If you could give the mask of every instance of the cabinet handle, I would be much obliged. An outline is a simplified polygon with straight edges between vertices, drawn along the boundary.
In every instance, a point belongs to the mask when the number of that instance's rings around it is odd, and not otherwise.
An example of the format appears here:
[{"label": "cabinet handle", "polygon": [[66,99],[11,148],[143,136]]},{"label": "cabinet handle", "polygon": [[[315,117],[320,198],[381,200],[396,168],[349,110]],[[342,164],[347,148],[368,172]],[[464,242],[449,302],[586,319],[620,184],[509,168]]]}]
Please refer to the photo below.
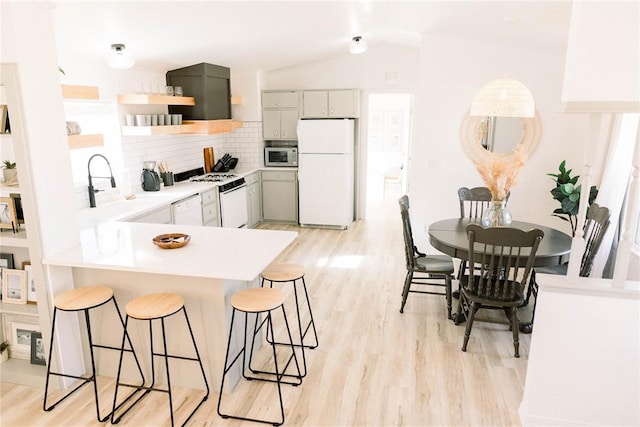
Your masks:
[{"label": "cabinet handle", "polygon": [[322,113],[325,113],[326,111],[326,109],[324,108],[322,108]]},{"label": "cabinet handle", "polygon": [[281,104],[281,102],[276,102],[276,106],[280,106]]},{"label": "cabinet handle", "polygon": [[275,132],[275,136],[279,136],[279,131],[276,130]]},{"label": "cabinet handle", "polygon": [[334,109],[332,108],[330,111],[331,115],[332,114],[334,113]]}]

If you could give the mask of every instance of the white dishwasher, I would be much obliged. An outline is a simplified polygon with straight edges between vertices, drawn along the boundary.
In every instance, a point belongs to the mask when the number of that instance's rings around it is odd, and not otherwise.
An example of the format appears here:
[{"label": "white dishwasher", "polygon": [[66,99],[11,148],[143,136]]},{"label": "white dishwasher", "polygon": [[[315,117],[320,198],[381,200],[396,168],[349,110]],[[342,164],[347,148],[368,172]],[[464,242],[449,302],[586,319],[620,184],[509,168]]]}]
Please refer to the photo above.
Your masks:
[{"label": "white dishwasher", "polygon": [[202,218],[201,199],[200,193],[175,202],[171,206],[173,224],[184,225],[195,225],[202,226],[203,222]]}]

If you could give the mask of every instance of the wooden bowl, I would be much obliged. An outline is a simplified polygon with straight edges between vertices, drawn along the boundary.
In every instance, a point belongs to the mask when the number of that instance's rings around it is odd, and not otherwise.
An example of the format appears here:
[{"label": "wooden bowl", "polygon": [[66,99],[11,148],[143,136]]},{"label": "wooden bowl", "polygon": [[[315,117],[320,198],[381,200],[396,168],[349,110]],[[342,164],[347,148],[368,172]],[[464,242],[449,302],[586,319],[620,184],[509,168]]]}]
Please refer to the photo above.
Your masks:
[{"label": "wooden bowl", "polygon": [[189,243],[191,238],[189,235],[180,233],[171,233],[159,235],[153,238],[153,243],[160,248],[165,249],[173,249],[182,247]]}]

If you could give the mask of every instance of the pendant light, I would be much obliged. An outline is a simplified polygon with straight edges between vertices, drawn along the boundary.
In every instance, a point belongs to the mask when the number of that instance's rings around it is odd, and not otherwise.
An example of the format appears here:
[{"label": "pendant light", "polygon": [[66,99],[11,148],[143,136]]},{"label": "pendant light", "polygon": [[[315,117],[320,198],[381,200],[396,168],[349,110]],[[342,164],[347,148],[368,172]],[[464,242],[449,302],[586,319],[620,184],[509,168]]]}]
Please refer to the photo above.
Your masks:
[{"label": "pendant light", "polygon": [[352,41],[349,46],[349,49],[350,53],[355,54],[360,54],[366,51],[368,46],[367,45],[366,41],[362,40],[362,36],[355,36],[357,37],[353,37]]},{"label": "pendant light", "polygon": [[135,60],[129,53],[125,51],[125,44],[112,44],[111,47],[112,51],[108,58],[108,66],[115,69],[126,69],[131,68],[135,64]]},{"label": "pendant light", "polygon": [[535,113],[535,104],[533,96],[527,87],[522,83],[514,79],[502,78],[490,82],[481,88],[473,100],[470,113],[472,116],[497,117],[534,117]]}]

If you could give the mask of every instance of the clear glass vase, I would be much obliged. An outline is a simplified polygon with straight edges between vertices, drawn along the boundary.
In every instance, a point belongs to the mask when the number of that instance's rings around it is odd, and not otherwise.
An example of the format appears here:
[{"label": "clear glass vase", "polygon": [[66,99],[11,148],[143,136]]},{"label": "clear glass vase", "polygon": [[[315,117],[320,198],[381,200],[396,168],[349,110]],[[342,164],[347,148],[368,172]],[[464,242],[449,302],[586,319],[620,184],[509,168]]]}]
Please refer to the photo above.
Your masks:
[{"label": "clear glass vase", "polygon": [[483,213],[482,220],[482,224],[485,228],[492,227],[506,226],[510,226],[512,221],[512,217],[510,213],[506,207],[506,202],[503,200],[492,200],[489,205],[488,209]]}]

